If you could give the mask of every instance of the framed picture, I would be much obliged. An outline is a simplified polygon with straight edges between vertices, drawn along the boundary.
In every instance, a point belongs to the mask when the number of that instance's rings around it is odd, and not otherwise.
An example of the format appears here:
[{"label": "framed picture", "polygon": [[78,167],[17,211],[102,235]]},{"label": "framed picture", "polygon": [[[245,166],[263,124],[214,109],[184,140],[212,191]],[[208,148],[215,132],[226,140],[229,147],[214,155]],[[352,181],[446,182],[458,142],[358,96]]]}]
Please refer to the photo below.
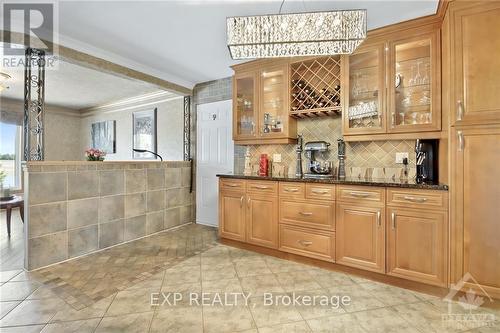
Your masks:
[{"label": "framed picture", "polygon": [[92,147],[103,151],[109,154],[116,153],[116,121],[111,120],[109,121],[104,121],[91,124],[91,133]]},{"label": "framed picture", "polygon": [[[133,149],[145,149],[157,153],[157,122],[156,118],[157,114],[157,109],[152,110],[133,112]],[[144,153],[133,152],[133,159],[157,159],[154,155],[146,152]]]}]

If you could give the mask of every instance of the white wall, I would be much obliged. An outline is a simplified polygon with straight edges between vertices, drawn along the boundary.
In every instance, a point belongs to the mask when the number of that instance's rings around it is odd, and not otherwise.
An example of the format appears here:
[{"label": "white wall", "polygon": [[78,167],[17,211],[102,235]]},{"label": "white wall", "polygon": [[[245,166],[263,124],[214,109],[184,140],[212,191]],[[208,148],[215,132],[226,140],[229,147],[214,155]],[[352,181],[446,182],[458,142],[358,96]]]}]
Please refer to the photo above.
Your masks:
[{"label": "white wall", "polygon": [[151,110],[157,107],[157,153],[161,155],[164,160],[183,160],[183,97],[175,97],[177,98],[159,99],[124,104],[119,103],[85,111],[81,119],[80,133],[81,139],[81,151],[91,147],[91,124],[97,122],[108,120],[116,120],[116,153],[107,155],[106,160],[132,160],[132,142],[133,138],[132,127],[132,114],[136,111]]}]

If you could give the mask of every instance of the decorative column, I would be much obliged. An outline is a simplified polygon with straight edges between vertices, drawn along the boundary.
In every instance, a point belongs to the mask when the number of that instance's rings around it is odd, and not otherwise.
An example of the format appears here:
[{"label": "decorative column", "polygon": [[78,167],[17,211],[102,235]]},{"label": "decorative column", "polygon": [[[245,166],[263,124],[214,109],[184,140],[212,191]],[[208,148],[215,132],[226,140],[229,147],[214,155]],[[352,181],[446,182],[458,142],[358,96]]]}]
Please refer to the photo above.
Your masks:
[{"label": "decorative column", "polygon": [[191,147],[191,111],[191,97],[189,96],[185,96],[184,99],[184,127],[183,131],[184,137],[183,135],[184,153],[184,160],[188,162],[191,158],[191,151],[190,153]]},{"label": "decorative column", "polygon": [[27,48],[25,55],[24,96],[24,159],[27,161],[40,161],[44,160],[44,98],[45,88],[44,84],[45,80],[45,52],[37,49]]}]

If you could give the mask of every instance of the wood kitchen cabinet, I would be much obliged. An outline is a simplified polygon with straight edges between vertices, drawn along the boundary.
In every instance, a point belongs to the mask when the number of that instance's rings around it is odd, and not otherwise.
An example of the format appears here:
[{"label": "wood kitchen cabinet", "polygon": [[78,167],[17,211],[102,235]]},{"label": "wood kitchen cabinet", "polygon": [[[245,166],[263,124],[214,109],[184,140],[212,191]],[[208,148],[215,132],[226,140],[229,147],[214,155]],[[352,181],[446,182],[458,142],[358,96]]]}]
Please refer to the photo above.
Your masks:
[{"label": "wood kitchen cabinet", "polygon": [[389,65],[388,71],[388,100],[387,127],[389,133],[437,131],[441,130],[441,92],[440,49],[440,35],[438,30],[427,34],[389,41]]},{"label": "wood kitchen cabinet", "polygon": [[244,206],[245,194],[243,191],[219,191],[219,232],[221,237],[241,241],[245,241],[246,237],[245,222],[245,204]]},{"label": "wood kitchen cabinet", "polygon": [[485,1],[480,3],[461,1],[455,1],[449,5],[444,29],[449,40],[445,41],[443,45],[449,55],[444,61],[451,70],[443,85],[443,91],[449,90],[450,94],[449,104],[451,125],[458,125],[496,123],[500,123],[500,56],[500,38],[497,37],[500,30],[500,1]]},{"label": "wood kitchen cabinet", "polygon": [[278,200],[277,196],[268,194],[247,194],[246,198],[247,202],[246,220],[247,234],[246,242],[253,244],[273,248],[278,248]]},{"label": "wood kitchen cabinet", "polygon": [[435,211],[387,207],[387,214],[388,220],[387,231],[387,274],[412,280],[440,286],[446,286],[446,274],[447,234],[446,230],[447,226],[447,213],[444,211]]},{"label": "wood kitchen cabinet", "polygon": [[404,31],[405,38],[401,38],[402,33],[393,33],[385,37],[372,40],[368,38],[364,45],[350,56],[343,56],[343,86],[349,89],[343,89],[344,108],[343,117],[343,133],[346,141],[396,138],[422,138],[426,131],[425,138],[439,138],[441,129],[441,76],[440,33],[438,25],[430,25],[422,28]]},{"label": "wood kitchen cabinet", "polygon": [[247,181],[236,179],[220,179],[219,184],[219,233],[221,237],[267,247],[274,248],[278,248],[278,197],[277,192],[278,186],[277,182],[265,181]]},{"label": "wood kitchen cabinet", "polygon": [[380,43],[359,48],[354,55],[344,57],[342,71],[344,98],[344,109],[343,134],[348,135],[363,134],[386,133],[386,123],[384,113],[386,106],[386,95],[385,82],[386,70],[385,43]]},{"label": "wood kitchen cabinet", "polygon": [[[497,165],[500,161],[500,125],[472,126],[452,128],[451,135],[451,179],[452,183],[451,214],[451,282],[455,283],[461,280],[466,273],[470,274],[490,296],[500,298],[500,187],[497,182],[500,177],[500,169]],[[472,281],[466,281],[464,289],[472,288],[483,293]]]},{"label": "wood kitchen cabinet", "polygon": [[336,263],[382,273],[385,273],[385,225],[384,221],[385,215],[383,207],[372,207],[364,205],[361,202],[358,204],[338,202],[336,208]]},{"label": "wood kitchen cabinet", "polygon": [[251,140],[257,138],[258,106],[259,101],[257,92],[258,90],[258,78],[256,72],[245,72],[235,74],[233,78],[233,140]]},{"label": "wood kitchen cabinet", "polygon": [[289,117],[289,99],[290,87],[288,59],[263,59],[233,66],[235,73],[233,77],[233,139],[238,144],[285,144],[295,142],[297,134],[296,129],[296,120]]}]

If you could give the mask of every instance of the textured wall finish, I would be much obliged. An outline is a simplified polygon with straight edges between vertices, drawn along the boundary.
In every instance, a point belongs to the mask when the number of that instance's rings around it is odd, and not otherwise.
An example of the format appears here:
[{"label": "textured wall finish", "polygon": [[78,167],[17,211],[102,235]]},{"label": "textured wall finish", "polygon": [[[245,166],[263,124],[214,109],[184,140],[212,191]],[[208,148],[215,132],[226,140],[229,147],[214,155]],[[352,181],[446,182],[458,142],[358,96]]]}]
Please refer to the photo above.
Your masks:
[{"label": "textured wall finish", "polygon": [[30,270],[89,253],[193,221],[193,193],[189,193],[190,168],[188,162],[31,162],[25,167],[26,191],[26,227],[28,239],[25,267]]}]

